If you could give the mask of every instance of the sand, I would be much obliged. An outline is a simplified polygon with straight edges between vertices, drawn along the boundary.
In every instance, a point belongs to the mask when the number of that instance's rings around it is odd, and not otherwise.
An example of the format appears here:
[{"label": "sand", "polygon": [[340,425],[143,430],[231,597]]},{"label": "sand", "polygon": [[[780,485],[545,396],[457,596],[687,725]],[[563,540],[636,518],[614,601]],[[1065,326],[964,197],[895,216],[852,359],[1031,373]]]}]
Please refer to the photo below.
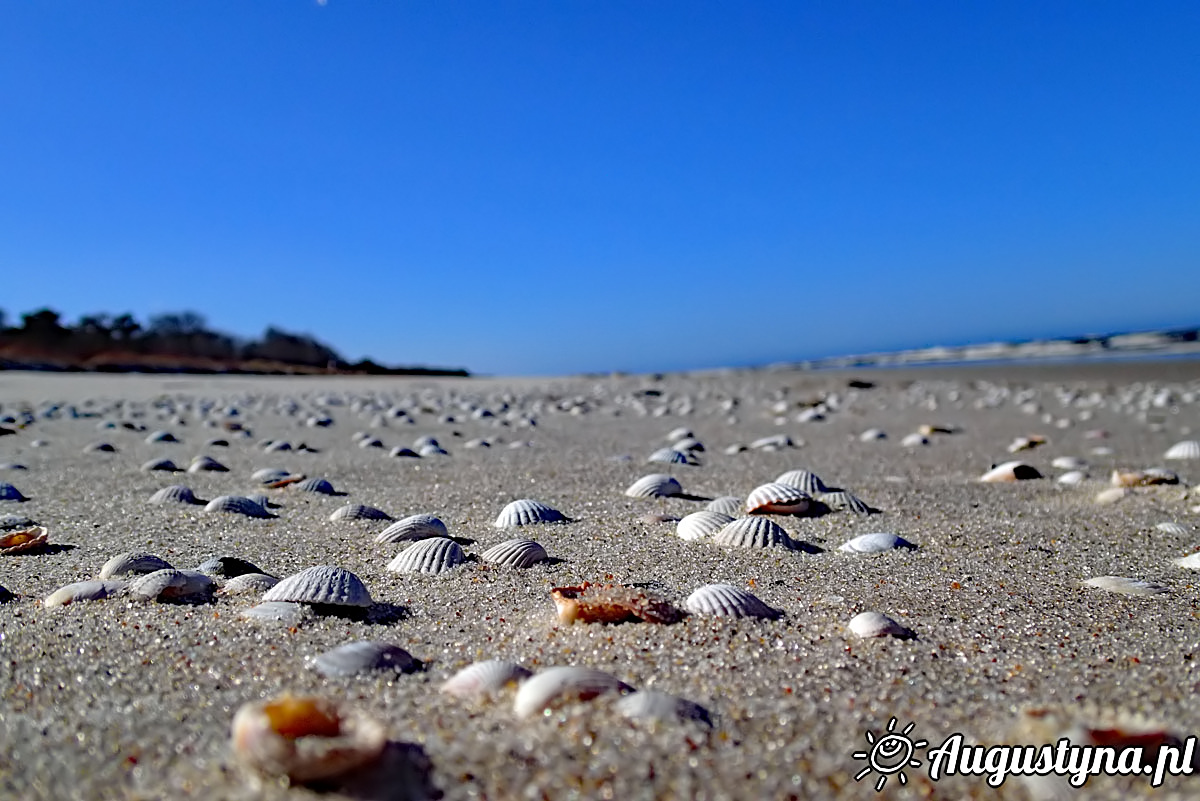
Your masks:
[{"label": "sand", "polygon": [[[870,798],[877,773],[856,783],[866,731],[884,732],[891,717],[934,745],[957,732],[978,743],[1021,742],[1020,710],[1046,706],[1087,723],[1122,714],[1182,737],[1200,732],[1197,575],[1170,562],[1200,547],[1198,462],[1164,463],[1162,453],[1177,440],[1200,438],[1200,362],[858,372],[725,371],[702,374],[505,380],[92,376],[0,373],[0,416],[54,403],[104,411],[101,419],[41,419],[0,441],[0,459],[29,469],[0,471],[30,499],[0,506],[49,527],[54,549],[0,558],[0,584],[19,596],[0,607],[0,799],[267,799]],[[321,616],[296,629],[249,623],[237,615],[253,601],[229,598],[193,605],[112,599],[45,610],[41,599],[66,583],[92,578],[111,555],[146,550],[188,569],[215,555],[240,556],[281,577],[319,563],[343,566],[363,579],[379,607],[368,621]],[[290,787],[240,766],[229,746],[229,724],[241,704],[285,692],[324,694],[382,721],[391,742],[382,762],[353,776],[314,787]],[[532,669],[571,664],[602,669],[634,687],[672,693],[705,706],[716,724],[629,721],[603,697],[518,721],[511,689],[481,702],[443,696],[437,687],[459,668],[487,657],[511,659]],[[772,518],[818,553],[724,549],[678,539],[673,522],[648,522],[647,514],[682,516],[720,495],[740,495],[794,467],[808,468],[883,512]],[[558,623],[548,589],[586,580],[638,585],[678,603],[702,583],[725,582],[747,588],[785,614],[779,621],[690,618],[678,624],[566,625]],[[397,518],[424,511],[440,516],[470,556],[514,535],[537,539],[555,560],[526,570],[495,568],[476,560],[443,577],[396,575],[384,568],[402,546],[373,543],[384,522],[330,523],[329,514],[347,501],[377,506]],[[145,502],[162,485],[186,483],[202,498],[261,491],[249,474],[268,465],[329,479],[345,498],[273,490],[277,518],[261,521]],[[413,674],[326,679],[307,667],[306,660],[347,641],[380,639],[406,648],[425,668]],[[688,426],[706,446],[702,466],[670,468],[691,498],[632,499],[622,491],[643,474],[669,471],[644,460],[676,426]],[[1027,798],[1031,789],[1013,779],[994,791],[979,777],[929,778],[924,766],[890,779],[880,798]],[[235,404],[254,437],[203,448],[205,439],[221,435],[189,407],[172,423],[163,400]],[[1156,466],[1177,470],[1181,486],[1141,490],[1111,506],[1093,502],[1112,470]],[[1004,486],[977,482],[1016,436],[1044,434],[1048,444],[1019,455],[1048,477]],[[1195,797],[1196,779],[1171,776],[1155,791],[1144,778],[1091,778],[1085,797]],[[501,532],[491,524],[506,502],[526,496],[550,504],[575,522]],[[429,433],[451,453],[443,458],[396,459],[354,443],[355,431],[369,431],[390,448]],[[845,627],[864,610],[883,611],[917,634],[915,639],[859,640]],[[874,556],[843,554],[836,547],[856,534],[897,532],[920,547]],[[1131,576],[1164,585],[1169,593],[1131,598],[1079,586],[1099,575]],[[141,473],[145,460],[164,455],[183,465],[202,452],[228,465],[229,474]],[[308,408],[332,397],[330,428],[310,428],[275,408],[288,397]],[[370,427],[376,411],[353,408],[355,398],[406,404],[417,422]],[[1091,481],[1072,489],[1055,484],[1054,456],[1086,458]],[[788,434],[800,447],[726,454],[725,447],[774,434]],[[925,422],[955,428],[920,448],[902,448],[899,440]],[[838,403],[821,422],[795,422],[802,405],[833,394]],[[263,453],[262,439],[303,441],[321,453]],[[146,444],[145,433],[162,427],[178,435],[180,444]],[[97,430],[100,420],[126,418],[147,431]],[[503,401],[537,425],[500,424]],[[83,451],[102,439],[119,448],[113,455]],[[857,434],[875,426],[888,438],[862,443]],[[1184,524],[1184,535],[1154,528],[1167,520]],[[500,418],[472,419],[476,405],[495,410]],[[848,389],[850,377],[877,382],[872,389]],[[491,440],[492,448],[464,448],[477,436]],[[1164,388],[1173,393],[1160,408],[1150,401]]]}]

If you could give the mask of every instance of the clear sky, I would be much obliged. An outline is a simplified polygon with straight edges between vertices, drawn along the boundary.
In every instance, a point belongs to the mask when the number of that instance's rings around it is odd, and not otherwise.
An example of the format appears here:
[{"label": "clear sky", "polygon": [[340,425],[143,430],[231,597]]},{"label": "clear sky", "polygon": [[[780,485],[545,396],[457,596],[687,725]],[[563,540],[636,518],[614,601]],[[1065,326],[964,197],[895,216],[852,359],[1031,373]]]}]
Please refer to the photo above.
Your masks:
[{"label": "clear sky", "polygon": [[881,2],[662,2],[383,0],[0,0],[0,306],[10,317],[49,305],[71,322],[86,313],[200,311],[217,330],[254,337],[269,324],[317,336],[346,356],[508,374],[665,370],[759,363],[937,344],[1200,324],[1200,2],[1179,2]]}]

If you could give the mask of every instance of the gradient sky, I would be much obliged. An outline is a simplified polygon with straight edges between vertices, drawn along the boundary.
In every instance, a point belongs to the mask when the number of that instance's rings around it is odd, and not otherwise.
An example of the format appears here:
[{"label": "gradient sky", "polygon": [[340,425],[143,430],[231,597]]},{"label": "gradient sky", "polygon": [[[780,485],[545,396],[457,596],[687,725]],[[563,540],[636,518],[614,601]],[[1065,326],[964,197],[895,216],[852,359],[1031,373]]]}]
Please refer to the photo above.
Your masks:
[{"label": "gradient sky", "polygon": [[304,0],[0,0],[0,306],[10,317],[49,305],[71,322],[86,313],[200,311],[217,330],[253,337],[269,324],[315,335],[348,357],[508,374],[666,370],[761,363],[906,347],[1200,324],[1200,2],[687,2]]}]

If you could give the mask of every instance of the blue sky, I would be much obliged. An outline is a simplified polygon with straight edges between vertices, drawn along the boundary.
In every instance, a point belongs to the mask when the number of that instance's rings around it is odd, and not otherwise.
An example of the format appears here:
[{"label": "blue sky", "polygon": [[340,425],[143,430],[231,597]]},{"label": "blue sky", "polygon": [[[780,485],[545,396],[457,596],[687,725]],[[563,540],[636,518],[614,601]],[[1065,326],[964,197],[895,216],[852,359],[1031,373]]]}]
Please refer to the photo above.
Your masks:
[{"label": "blue sky", "polygon": [[214,328],[251,337],[270,324],[315,335],[347,356],[511,374],[665,370],[760,363],[905,347],[1200,324],[1200,4],[1193,2],[643,2],[190,1],[0,0],[0,303],[11,318],[48,304],[70,320],[89,312],[200,311]]}]

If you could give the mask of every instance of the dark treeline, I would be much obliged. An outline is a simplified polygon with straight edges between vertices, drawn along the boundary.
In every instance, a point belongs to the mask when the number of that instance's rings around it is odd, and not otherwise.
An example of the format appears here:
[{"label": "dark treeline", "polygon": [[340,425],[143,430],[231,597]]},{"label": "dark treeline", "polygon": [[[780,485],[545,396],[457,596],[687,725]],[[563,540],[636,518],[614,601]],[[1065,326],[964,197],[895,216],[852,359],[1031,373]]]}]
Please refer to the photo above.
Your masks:
[{"label": "dark treeline", "polygon": [[48,308],[21,315],[20,325],[11,324],[4,311],[0,309],[0,368],[88,370],[123,372],[144,371],[189,372],[417,374],[430,375],[467,375],[466,370],[413,367],[385,367],[367,359],[350,364],[334,350],[307,334],[293,334],[269,326],[260,339],[247,340],[209,329],[204,316],[192,311],[155,315],[143,324],[128,313],[118,315],[96,314],[82,316],[74,325],[63,324],[60,314]]}]

